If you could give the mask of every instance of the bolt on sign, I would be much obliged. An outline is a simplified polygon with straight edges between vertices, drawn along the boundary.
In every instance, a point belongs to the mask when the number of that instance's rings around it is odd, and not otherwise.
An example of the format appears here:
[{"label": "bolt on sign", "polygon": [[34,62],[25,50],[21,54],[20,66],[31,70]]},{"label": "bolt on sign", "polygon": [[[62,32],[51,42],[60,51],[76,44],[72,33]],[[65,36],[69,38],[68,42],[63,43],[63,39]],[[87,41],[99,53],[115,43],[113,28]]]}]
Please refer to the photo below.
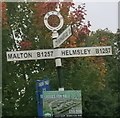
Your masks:
[{"label": "bolt on sign", "polygon": [[82,106],[81,91],[79,90],[67,90],[65,91],[43,91],[43,116],[46,117],[55,117],[59,118],[64,117],[68,118],[67,117],[71,118],[78,117],[82,116]]}]

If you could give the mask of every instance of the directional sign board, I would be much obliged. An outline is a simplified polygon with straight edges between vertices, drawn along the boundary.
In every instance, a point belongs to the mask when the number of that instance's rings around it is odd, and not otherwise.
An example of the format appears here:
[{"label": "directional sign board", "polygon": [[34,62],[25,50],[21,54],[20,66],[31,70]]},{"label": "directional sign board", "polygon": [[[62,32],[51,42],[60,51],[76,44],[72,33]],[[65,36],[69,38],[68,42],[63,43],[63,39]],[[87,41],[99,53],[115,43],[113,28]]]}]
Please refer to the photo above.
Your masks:
[{"label": "directional sign board", "polygon": [[102,47],[87,47],[73,48],[64,48],[60,49],[60,47],[58,50],[56,55],[55,53],[56,57],[66,58],[71,57],[79,57],[94,56],[99,56],[112,55],[112,47],[110,46],[104,46]]},{"label": "directional sign board", "polygon": [[51,49],[46,50],[48,49],[44,50],[36,50],[22,51],[13,51],[7,52],[7,61],[17,61],[20,60],[18,61],[26,60],[30,60],[45,59],[53,59],[54,57],[54,51],[55,50]]},{"label": "directional sign board", "polygon": [[55,47],[59,47],[62,43],[72,35],[72,31],[71,26],[68,26],[59,36],[55,41],[55,43],[54,41],[55,45],[54,43]]},{"label": "directional sign board", "polygon": [[54,49],[38,50],[23,51],[7,52],[7,61],[15,61],[30,60],[46,59],[54,59],[59,57],[62,58],[77,57],[95,56],[99,56],[112,55],[112,47],[110,46],[101,46],[99,47],[86,47],[70,48],[64,48]]}]

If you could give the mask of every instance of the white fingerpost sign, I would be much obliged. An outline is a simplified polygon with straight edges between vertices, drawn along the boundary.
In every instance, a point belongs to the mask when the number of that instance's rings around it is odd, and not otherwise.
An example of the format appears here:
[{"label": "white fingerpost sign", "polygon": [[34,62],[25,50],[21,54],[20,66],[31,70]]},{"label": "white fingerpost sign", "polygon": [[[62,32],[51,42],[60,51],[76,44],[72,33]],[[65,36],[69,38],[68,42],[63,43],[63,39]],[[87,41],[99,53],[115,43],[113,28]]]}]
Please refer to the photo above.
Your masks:
[{"label": "white fingerpost sign", "polygon": [[72,30],[71,25],[67,27],[59,36],[54,42],[56,44],[52,44],[56,47],[58,47],[66,40],[72,35]]},{"label": "white fingerpost sign", "polygon": [[77,57],[81,57],[94,56],[101,56],[112,55],[112,47],[110,46],[101,46],[97,47],[86,47],[70,48],[65,48],[51,49],[37,50],[21,51],[11,51],[6,53],[7,55],[7,61],[15,61],[30,60],[48,59],[56,59],[57,66],[60,66],[61,64],[60,59],[61,61],[61,58]]},{"label": "white fingerpost sign", "polygon": [[112,47],[110,46],[102,46],[98,47],[85,47],[71,48],[61,48],[60,50],[60,48],[56,51],[59,53],[55,56],[58,57],[64,58],[75,57],[80,57],[95,56],[101,56],[112,55]]},{"label": "white fingerpost sign", "polygon": [[10,51],[6,53],[7,55],[7,61],[18,61],[27,60],[31,60],[46,59],[53,59],[54,57],[54,50],[52,49],[46,49],[44,50],[36,50],[22,51]]}]

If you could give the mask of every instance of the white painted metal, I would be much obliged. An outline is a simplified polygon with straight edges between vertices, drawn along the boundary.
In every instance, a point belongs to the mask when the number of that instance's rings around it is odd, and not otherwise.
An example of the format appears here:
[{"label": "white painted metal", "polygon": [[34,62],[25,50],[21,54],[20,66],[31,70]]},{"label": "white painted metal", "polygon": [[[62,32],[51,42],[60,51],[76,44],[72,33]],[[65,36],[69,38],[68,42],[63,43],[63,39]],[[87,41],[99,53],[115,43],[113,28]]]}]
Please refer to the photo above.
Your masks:
[{"label": "white painted metal", "polygon": [[57,57],[57,56],[62,58],[75,57],[79,57],[94,56],[99,56],[112,55],[112,47],[110,46],[101,46],[99,47],[86,47],[72,48],[64,48],[60,49],[60,47],[57,52],[59,55],[55,56]]},{"label": "white painted metal", "polygon": [[58,47],[66,40],[72,35],[72,31],[71,26],[68,26],[59,36],[55,41],[55,43],[54,41],[55,45],[54,43],[55,47]]},{"label": "white painted metal", "polygon": [[30,60],[46,59],[55,59],[56,57],[56,63],[59,67],[61,64],[62,63],[58,60],[62,60],[60,58],[78,57],[94,56],[101,56],[112,55],[112,47],[110,46],[101,46],[97,47],[86,47],[70,48],[65,48],[53,49],[37,50],[21,51],[13,51],[5,53],[7,54],[7,61],[15,61]]},{"label": "white painted metal", "polygon": [[[63,17],[59,12],[55,11],[51,11],[47,13],[44,18],[44,23],[47,28],[52,31],[57,31],[61,29],[64,23]],[[54,15],[58,17],[60,21],[61,22],[57,25],[59,26],[54,27],[49,25],[48,20],[48,18],[52,15]]]},{"label": "white painted metal", "polygon": [[54,57],[54,50],[52,49],[47,49],[43,50],[36,50],[22,51],[13,51],[5,53],[7,54],[7,61],[15,61],[30,60],[45,59],[53,59]]},{"label": "white painted metal", "polygon": [[56,68],[57,67],[60,66],[58,67],[62,66],[61,59],[62,58],[59,58],[55,59]]}]

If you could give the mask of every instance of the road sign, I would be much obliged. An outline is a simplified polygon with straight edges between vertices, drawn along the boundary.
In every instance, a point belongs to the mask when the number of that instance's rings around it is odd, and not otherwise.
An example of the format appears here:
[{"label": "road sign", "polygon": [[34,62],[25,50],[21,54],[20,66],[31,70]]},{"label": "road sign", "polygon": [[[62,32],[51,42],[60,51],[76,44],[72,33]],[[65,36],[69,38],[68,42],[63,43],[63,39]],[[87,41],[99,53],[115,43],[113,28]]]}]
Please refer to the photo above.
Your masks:
[{"label": "road sign", "polygon": [[76,118],[82,116],[82,104],[81,91],[79,90],[67,90],[65,91],[44,91],[43,94],[43,116],[46,117],[54,117],[61,118],[65,117],[67,118],[67,117],[71,118],[76,117]]},{"label": "road sign", "polygon": [[55,44],[55,47],[59,47],[62,43],[72,35],[72,32],[71,25],[69,26],[61,33],[57,39],[55,39],[55,43],[54,41]]},{"label": "road sign", "polygon": [[7,61],[15,61],[30,60],[45,59],[53,59],[54,57],[54,50],[52,49],[46,49],[44,50],[36,50],[22,51],[13,51],[7,52]]},{"label": "road sign", "polygon": [[38,112],[38,116],[41,117],[43,116],[43,91],[47,91],[50,90],[49,82],[48,77],[47,79],[41,80],[37,80],[36,83],[36,92],[37,102]]},{"label": "road sign", "polygon": [[23,51],[7,52],[7,61],[15,61],[30,60],[46,59],[54,59],[59,57],[62,58],[77,57],[95,56],[99,56],[112,55],[112,47],[110,46],[101,46],[99,47],[87,47],[71,48],[64,48],[54,49],[38,50]]},{"label": "road sign", "polygon": [[79,57],[94,56],[99,56],[112,55],[112,47],[110,46],[102,46],[98,47],[86,47],[72,48],[60,48],[62,49],[59,48],[55,54],[56,57],[66,58],[73,57]]}]

